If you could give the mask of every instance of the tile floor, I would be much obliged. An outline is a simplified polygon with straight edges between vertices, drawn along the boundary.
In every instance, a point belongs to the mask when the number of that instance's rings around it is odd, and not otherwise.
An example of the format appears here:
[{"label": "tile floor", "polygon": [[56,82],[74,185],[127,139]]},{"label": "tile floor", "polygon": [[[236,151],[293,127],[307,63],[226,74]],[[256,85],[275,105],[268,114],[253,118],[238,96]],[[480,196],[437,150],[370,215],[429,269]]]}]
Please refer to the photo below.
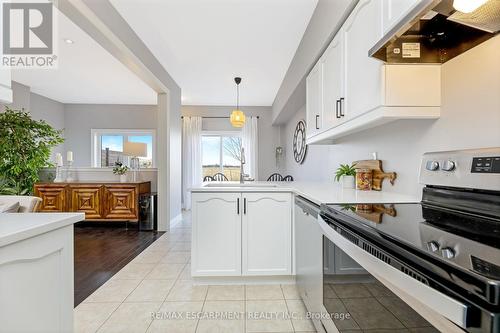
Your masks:
[{"label": "tile floor", "polygon": [[230,333],[247,332],[315,332],[312,323],[304,317],[306,310],[294,285],[276,285],[194,286],[190,274],[190,250],[191,228],[190,217],[187,213],[182,221],[156,241],[91,295],[75,308],[75,332],[152,332],[173,333],[196,332]]}]

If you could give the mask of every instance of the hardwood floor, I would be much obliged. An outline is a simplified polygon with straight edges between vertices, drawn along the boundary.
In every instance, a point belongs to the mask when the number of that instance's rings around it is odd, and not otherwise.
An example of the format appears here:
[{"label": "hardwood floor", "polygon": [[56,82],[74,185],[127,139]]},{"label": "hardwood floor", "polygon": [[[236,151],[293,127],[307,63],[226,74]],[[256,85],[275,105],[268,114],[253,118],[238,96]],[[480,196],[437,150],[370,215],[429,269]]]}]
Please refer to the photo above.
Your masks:
[{"label": "hardwood floor", "polygon": [[86,224],[75,225],[74,240],[74,280],[75,294],[74,300],[75,306],[80,303],[153,242],[161,236],[164,232],[139,231],[133,226],[126,229],[124,225],[105,226],[99,225],[97,226]]}]

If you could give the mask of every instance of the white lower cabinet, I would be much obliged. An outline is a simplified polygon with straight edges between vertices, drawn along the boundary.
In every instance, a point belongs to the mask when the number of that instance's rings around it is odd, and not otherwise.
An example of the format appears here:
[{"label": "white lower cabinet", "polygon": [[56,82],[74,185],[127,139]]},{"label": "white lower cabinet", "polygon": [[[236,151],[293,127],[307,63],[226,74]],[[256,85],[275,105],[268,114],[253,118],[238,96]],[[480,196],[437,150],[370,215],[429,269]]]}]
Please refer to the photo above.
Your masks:
[{"label": "white lower cabinet", "polygon": [[73,332],[74,287],[73,244],[73,226],[71,225],[0,247],[0,333],[23,332]]},{"label": "white lower cabinet", "polygon": [[291,193],[243,193],[242,242],[242,275],[291,275]]},{"label": "white lower cabinet", "polygon": [[291,275],[292,260],[291,237],[292,218],[291,213],[291,193],[262,192],[256,193],[246,193],[194,192],[192,196],[192,276],[196,277],[211,276],[256,276]]},{"label": "white lower cabinet", "polygon": [[192,276],[237,276],[241,275],[241,220],[240,209],[241,193],[192,193]]}]

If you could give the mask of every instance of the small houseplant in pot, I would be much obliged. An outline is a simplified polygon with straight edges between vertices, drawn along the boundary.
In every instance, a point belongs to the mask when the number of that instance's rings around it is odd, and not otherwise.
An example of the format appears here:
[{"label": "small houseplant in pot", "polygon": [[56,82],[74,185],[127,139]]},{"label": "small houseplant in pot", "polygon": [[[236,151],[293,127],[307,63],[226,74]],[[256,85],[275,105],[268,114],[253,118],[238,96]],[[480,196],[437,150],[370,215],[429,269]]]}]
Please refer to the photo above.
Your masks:
[{"label": "small houseplant in pot", "polygon": [[126,173],[128,172],[129,168],[128,166],[123,165],[123,163],[119,162],[115,162],[115,166],[113,169],[113,174],[121,176],[120,177],[120,182],[122,182],[122,183],[127,181],[127,177]]},{"label": "small houseplant in pot", "polygon": [[356,173],[355,164],[347,165],[349,164],[340,164],[340,165],[335,174],[335,179],[336,181],[340,181],[342,182],[342,186],[343,188],[354,189],[355,187],[355,179]]}]

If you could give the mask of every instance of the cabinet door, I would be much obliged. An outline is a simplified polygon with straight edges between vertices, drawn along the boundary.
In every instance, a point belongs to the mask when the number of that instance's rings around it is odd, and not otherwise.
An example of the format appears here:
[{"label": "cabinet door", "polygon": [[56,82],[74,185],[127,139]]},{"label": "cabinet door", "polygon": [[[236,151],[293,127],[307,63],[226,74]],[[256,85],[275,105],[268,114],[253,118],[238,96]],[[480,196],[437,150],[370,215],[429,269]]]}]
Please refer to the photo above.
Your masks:
[{"label": "cabinet door", "polygon": [[137,187],[132,185],[104,185],[104,205],[105,205],[103,217],[109,220],[114,220],[137,221],[138,218],[137,211],[138,200],[137,195]]},{"label": "cabinet door", "polygon": [[321,60],[323,67],[323,90],[322,94],[323,106],[323,112],[322,127],[326,130],[334,127],[342,121],[340,102],[343,95],[343,71],[342,34],[337,34],[325,52]]},{"label": "cabinet door", "polygon": [[192,276],[237,276],[241,275],[241,193],[192,193]]},{"label": "cabinet door", "polygon": [[322,66],[321,62],[318,62],[306,79],[306,118],[307,124],[306,137],[309,138],[321,132],[323,118],[322,89]]},{"label": "cabinet door", "polygon": [[102,186],[96,185],[70,185],[69,190],[69,212],[85,212],[85,219],[98,219],[102,218],[102,209],[101,205],[102,195]]},{"label": "cabinet door", "polygon": [[[422,1],[420,0],[383,0],[383,29],[384,33],[391,29],[405,14],[409,12],[409,10]],[[429,2],[428,0],[423,1]]]},{"label": "cabinet door", "polygon": [[382,2],[379,0],[360,0],[359,2],[346,21],[341,31],[344,39],[344,59],[345,65],[344,69],[345,99],[343,105],[346,120],[352,119],[381,105],[382,103],[382,81],[383,83],[382,71],[383,63],[368,56],[368,50],[382,37]]},{"label": "cabinet door", "polygon": [[38,208],[39,212],[66,212],[66,185],[49,185],[41,184],[39,185],[35,185],[35,196],[41,197],[42,201]]},{"label": "cabinet door", "polygon": [[243,193],[242,238],[242,275],[291,275],[291,193]]},{"label": "cabinet door", "polygon": [[37,235],[2,247],[0,253],[0,332],[45,332],[58,333],[73,332],[74,283],[73,250],[73,225],[68,226]]}]

